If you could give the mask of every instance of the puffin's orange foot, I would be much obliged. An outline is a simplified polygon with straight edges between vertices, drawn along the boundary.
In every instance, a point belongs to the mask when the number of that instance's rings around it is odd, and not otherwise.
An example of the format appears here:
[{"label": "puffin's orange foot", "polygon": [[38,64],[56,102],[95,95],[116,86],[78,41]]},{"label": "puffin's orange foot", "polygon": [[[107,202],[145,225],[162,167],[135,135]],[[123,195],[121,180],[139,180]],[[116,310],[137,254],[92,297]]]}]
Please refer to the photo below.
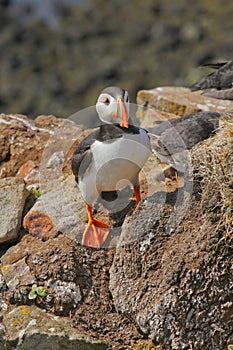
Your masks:
[{"label": "puffin's orange foot", "polygon": [[95,219],[93,219],[92,222],[88,222],[88,224],[83,234],[82,243],[82,245],[95,248],[99,248],[106,240],[109,234],[109,226],[103,222]]},{"label": "puffin's orange foot", "polygon": [[136,208],[138,205],[141,199],[140,189],[140,185],[134,185],[134,190],[136,202],[133,208],[132,209],[132,210],[136,209]]}]

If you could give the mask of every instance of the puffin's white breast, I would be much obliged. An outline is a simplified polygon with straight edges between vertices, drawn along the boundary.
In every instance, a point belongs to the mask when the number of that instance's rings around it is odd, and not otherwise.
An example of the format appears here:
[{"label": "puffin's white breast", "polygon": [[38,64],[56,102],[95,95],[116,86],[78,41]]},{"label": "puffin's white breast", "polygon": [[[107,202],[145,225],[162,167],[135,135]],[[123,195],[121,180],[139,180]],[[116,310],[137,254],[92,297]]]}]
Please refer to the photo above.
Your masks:
[{"label": "puffin's white breast", "polygon": [[[92,144],[91,149],[93,157],[92,160],[92,164],[85,176],[79,185],[82,192],[86,192],[87,197],[91,197],[91,191],[93,196],[97,196],[103,191],[112,191],[117,188],[117,184],[123,180],[126,180],[127,182],[134,183],[137,178],[138,174],[151,153],[150,142],[147,133],[141,128],[139,134],[133,134],[125,133],[122,137],[104,142],[96,141]],[[83,194],[85,198],[85,193],[83,193]]]}]

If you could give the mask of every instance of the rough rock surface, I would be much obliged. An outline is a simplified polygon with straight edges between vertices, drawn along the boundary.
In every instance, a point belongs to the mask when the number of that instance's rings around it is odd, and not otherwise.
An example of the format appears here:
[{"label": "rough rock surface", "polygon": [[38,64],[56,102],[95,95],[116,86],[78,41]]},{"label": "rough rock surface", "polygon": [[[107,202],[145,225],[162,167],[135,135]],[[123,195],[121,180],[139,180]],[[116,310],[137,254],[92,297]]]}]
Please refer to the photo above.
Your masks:
[{"label": "rough rock surface", "polygon": [[34,283],[49,290],[45,298],[38,298],[35,303],[57,314],[68,315],[78,306],[88,292],[91,286],[91,280],[90,275],[86,269],[82,266],[82,256],[76,244],[65,236],[60,236],[54,240],[50,240],[46,243],[33,237],[26,235],[18,245],[9,249],[3,256],[1,260],[2,264],[1,269],[4,279],[8,288],[5,294],[6,299],[21,304],[25,304],[31,302],[28,298],[31,287]]},{"label": "rough rock surface", "polygon": [[181,87],[160,87],[150,90],[142,90],[137,93],[137,103],[140,107],[138,112],[138,116],[142,121],[141,126],[146,128],[155,126],[162,121],[184,115],[201,111],[210,111],[222,113],[233,110],[233,101],[221,100],[201,95],[201,92],[191,92],[189,89]]},{"label": "rough rock surface", "polygon": [[23,115],[17,114],[6,115],[4,114],[0,114],[0,129],[1,133],[0,138],[0,177],[2,178],[16,175],[21,166],[28,161],[34,161],[38,168],[42,153],[47,142],[53,133],[57,126],[62,124],[64,120],[51,116],[38,116],[35,121],[33,121]]},{"label": "rough rock surface", "polygon": [[21,225],[23,210],[26,199],[28,195],[28,191],[26,189],[25,184],[23,180],[12,177],[8,177],[0,180],[0,243],[16,240],[18,237],[18,235]]},{"label": "rough rock surface", "polygon": [[[134,319],[143,333],[153,339],[155,344],[164,344],[166,349],[185,349],[189,346],[194,349],[225,349],[228,341],[233,341],[231,337],[232,321],[232,260],[213,257],[208,244],[213,228],[205,222],[200,214],[200,205],[195,200],[191,204],[196,207],[195,213],[187,214],[185,219],[172,236],[168,235],[166,231],[166,222],[157,222],[144,237],[129,246],[118,248],[110,272],[110,289],[113,296],[114,304],[118,311]],[[168,210],[162,213],[167,217]]]}]

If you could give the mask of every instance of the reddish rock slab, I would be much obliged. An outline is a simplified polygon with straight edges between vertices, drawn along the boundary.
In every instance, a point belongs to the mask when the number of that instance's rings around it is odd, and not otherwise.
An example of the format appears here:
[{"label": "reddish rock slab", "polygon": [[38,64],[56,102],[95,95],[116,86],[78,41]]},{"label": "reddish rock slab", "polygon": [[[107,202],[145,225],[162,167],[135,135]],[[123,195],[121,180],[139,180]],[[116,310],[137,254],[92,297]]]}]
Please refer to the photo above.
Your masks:
[{"label": "reddish rock slab", "polygon": [[17,114],[8,115],[4,114],[0,114],[0,177],[2,178],[11,176],[15,176],[18,171],[23,164],[28,161],[32,161],[39,165],[44,148],[50,138],[54,133],[57,127],[65,121],[54,116],[44,116],[39,117],[34,121],[23,115]]},{"label": "reddish rock slab", "polygon": [[49,216],[44,213],[37,211],[31,211],[24,217],[23,224],[24,228],[33,236],[37,237],[45,241],[58,235],[58,231],[53,221]]}]

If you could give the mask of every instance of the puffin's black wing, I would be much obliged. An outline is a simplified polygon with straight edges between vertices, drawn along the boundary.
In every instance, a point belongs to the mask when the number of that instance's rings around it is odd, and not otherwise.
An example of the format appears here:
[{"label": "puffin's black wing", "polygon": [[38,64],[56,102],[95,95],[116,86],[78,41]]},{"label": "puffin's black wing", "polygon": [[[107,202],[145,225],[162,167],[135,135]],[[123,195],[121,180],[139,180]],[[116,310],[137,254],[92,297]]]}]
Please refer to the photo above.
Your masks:
[{"label": "puffin's black wing", "polygon": [[89,134],[85,139],[81,141],[74,153],[72,157],[72,161],[71,165],[73,173],[74,173],[76,182],[78,183],[78,178],[83,176],[90,165],[92,160],[92,158],[91,145],[94,143],[98,136],[100,131],[99,132],[99,129]]},{"label": "puffin's black wing", "polygon": [[216,71],[208,75],[202,79],[198,82],[189,87],[192,92],[193,91],[208,89],[213,88],[220,90],[224,89],[228,89],[232,88],[233,80],[233,61],[230,61],[225,64],[214,65],[217,69],[218,68]]}]

